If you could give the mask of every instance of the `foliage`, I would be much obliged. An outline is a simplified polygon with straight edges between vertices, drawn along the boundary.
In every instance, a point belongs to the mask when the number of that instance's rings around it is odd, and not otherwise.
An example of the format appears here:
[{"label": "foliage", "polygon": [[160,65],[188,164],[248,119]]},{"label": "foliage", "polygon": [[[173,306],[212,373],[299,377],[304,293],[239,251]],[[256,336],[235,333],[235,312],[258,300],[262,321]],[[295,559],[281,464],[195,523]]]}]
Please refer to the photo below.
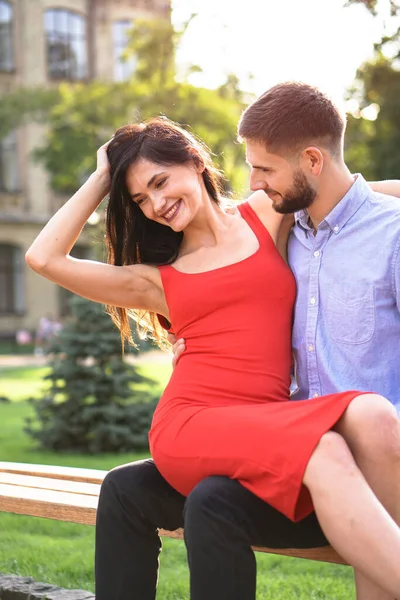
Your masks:
[{"label": "foliage", "polygon": [[148,448],[147,435],[157,400],[151,393],[137,389],[138,384],[151,383],[149,379],[139,374],[137,368],[123,358],[119,332],[101,306],[79,297],[72,297],[71,302],[72,318],[61,332],[50,350],[50,373],[45,377],[50,383],[49,389],[41,400],[32,400],[36,413],[36,420],[28,419],[26,430],[45,449],[93,453],[135,451]]},{"label": "foliage", "polygon": [[[375,51],[380,52],[388,49],[393,59],[400,59],[400,26],[397,27],[383,35],[380,41],[374,44]],[[380,0],[347,0],[344,6],[350,6],[356,4],[364,5],[365,7],[372,15],[377,16],[380,8],[383,4],[378,1]],[[400,5],[398,0],[385,0],[390,17],[400,17]],[[393,19],[389,20],[394,23]]]},{"label": "foliage", "polygon": [[[398,100],[400,88],[400,72],[399,68],[400,50],[400,27],[396,26],[400,13],[400,6],[398,0],[387,0],[380,2],[376,0],[348,0],[346,5],[361,4],[375,17],[381,9],[386,9],[389,14],[397,19],[388,19],[385,32],[380,41],[374,45],[375,52],[372,60],[364,64],[358,69],[355,82],[349,92],[349,96],[358,101],[359,109],[349,116],[346,140],[347,144],[346,159],[353,172],[361,172],[369,179],[397,178],[400,155],[400,112],[398,106]],[[363,118],[363,109],[374,104],[379,112],[375,121]]]},{"label": "foliage", "polygon": [[61,84],[57,90],[52,90],[50,102],[44,90],[19,90],[9,97],[1,98],[7,108],[0,108],[0,135],[7,133],[8,123],[16,123],[27,115],[31,118],[37,118],[38,110],[29,108],[42,106],[41,116],[47,114],[48,133],[43,147],[34,152],[36,159],[43,162],[50,175],[51,184],[54,190],[69,194],[75,191],[95,167],[96,151],[122,124],[162,114],[184,125],[205,141],[215,154],[216,163],[226,174],[233,189],[240,190],[244,188],[247,176],[242,145],[235,144],[237,122],[244,105],[243,95],[234,76],[229,76],[226,84],[215,90],[195,87],[187,81],[190,73],[199,69],[193,64],[185,74],[178,74],[175,63],[175,50],[184,31],[176,32],[167,20],[158,19],[154,20],[137,20],[125,56],[133,55],[135,60],[135,70],[130,81],[119,82],[94,81],[87,84]]},{"label": "foliage", "polygon": [[346,155],[349,165],[353,171],[361,171],[370,179],[376,179],[397,178],[399,173],[400,151],[400,113],[398,100],[400,92],[400,71],[395,68],[389,59],[378,53],[374,60],[365,64],[358,70],[356,82],[353,93],[360,105],[361,109],[375,103],[379,108],[379,113],[376,120],[370,121],[360,118],[349,117],[349,121],[347,137],[348,147]]},{"label": "foliage", "polygon": [[8,94],[2,94],[0,105],[0,140],[12,130],[23,123],[27,119],[34,120],[38,122],[42,122],[47,120],[49,112],[59,99],[59,89],[34,87],[36,88],[25,88],[15,90]]},{"label": "foliage", "polygon": [[371,13],[375,15],[377,6],[378,0],[347,0],[347,1],[344,6],[350,6],[356,4],[361,4],[365,6]]}]

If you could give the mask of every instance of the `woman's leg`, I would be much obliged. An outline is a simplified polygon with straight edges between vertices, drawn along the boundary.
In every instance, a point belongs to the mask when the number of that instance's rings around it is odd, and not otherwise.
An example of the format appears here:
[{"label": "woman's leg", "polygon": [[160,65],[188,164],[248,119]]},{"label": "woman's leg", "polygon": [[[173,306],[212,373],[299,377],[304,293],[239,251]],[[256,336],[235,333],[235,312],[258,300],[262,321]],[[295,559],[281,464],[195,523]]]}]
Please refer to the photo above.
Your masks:
[{"label": "woman's leg", "polygon": [[400,597],[400,571],[398,567],[398,561],[400,554],[400,531],[396,524],[373,493],[365,478],[356,464],[347,444],[340,434],[330,431],[323,436],[311,457],[305,471],[303,482],[310,492],[320,524],[327,538],[335,549],[353,566],[379,586],[392,598]]},{"label": "woman's leg", "polygon": [[357,464],[376,496],[396,522],[400,525],[400,421],[393,405],[383,397],[375,394],[360,395],[353,400],[334,428],[345,440]]},{"label": "woman's leg", "polygon": [[[344,437],[357,464],[374,493],[398,525],[400,524],[400,421],[393,405],[384,398],[375,394],[360,396],[354,399],[334,429]],[[393,600],[393,596],[389,595],[359,572],[355,572],[355,576],[357,592],[357,597],[361,600]]]}]

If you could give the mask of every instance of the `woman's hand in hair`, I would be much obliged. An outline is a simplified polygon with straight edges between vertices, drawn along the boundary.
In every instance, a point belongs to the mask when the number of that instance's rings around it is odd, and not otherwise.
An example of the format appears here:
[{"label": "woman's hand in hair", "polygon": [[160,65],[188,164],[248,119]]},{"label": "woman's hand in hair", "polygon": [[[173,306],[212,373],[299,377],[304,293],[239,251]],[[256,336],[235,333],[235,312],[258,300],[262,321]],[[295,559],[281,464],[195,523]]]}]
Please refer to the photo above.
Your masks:
[{"label": "woman's hand in hair", "polygon": [[109,140],[99,148],[97,152],[97,158],[96,175],[102,180],[103,184],[107,189],[107,194],[110,187],[111,180],[110,173],[110,165],[109,160],[107,154],[107,148],[111,140]]}]

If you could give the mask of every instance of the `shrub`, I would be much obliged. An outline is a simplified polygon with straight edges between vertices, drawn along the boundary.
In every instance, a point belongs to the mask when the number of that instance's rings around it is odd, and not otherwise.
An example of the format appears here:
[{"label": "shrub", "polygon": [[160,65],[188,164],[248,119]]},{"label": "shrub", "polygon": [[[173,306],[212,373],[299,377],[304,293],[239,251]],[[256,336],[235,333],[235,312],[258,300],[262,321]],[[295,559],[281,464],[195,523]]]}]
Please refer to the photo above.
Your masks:
[{"label": "shrub", "polygon": [[52,384],[42,399],[32,400],[36,414],[35,419],[28,419],[25,431],[39,442],[40,446],[45,449],[94,453],[135,451],[148,449],[147,435],[158,398],[152,392],[136,388],[140,384],[152,385],[153,381],[140,375],[136,367],[123,356],[119,331],[99,304],[74,296],[71,300],[72,317],[53,342],[48,351],[51,371],[46,377]]}]

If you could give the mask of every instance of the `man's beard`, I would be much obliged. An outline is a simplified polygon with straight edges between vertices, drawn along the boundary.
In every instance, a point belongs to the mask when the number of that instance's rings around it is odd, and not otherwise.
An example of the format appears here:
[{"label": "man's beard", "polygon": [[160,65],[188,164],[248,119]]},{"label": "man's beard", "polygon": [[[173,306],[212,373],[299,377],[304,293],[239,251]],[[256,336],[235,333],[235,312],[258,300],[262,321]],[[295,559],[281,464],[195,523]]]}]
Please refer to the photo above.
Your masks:
[{"label": "man's beard", "polygon": [[[287,191],[283,194],[279,194],[280,199],[276,200],[272,196],[273,207],[277,213],[284,214],[293,213],[300,210],[308,208],[314,201],[317,193],[308,182],[303,172],[299,169],[293,174],[293,183]],[[264,189],[265,193],[273,195],[278,193],[272,190]]]}]

